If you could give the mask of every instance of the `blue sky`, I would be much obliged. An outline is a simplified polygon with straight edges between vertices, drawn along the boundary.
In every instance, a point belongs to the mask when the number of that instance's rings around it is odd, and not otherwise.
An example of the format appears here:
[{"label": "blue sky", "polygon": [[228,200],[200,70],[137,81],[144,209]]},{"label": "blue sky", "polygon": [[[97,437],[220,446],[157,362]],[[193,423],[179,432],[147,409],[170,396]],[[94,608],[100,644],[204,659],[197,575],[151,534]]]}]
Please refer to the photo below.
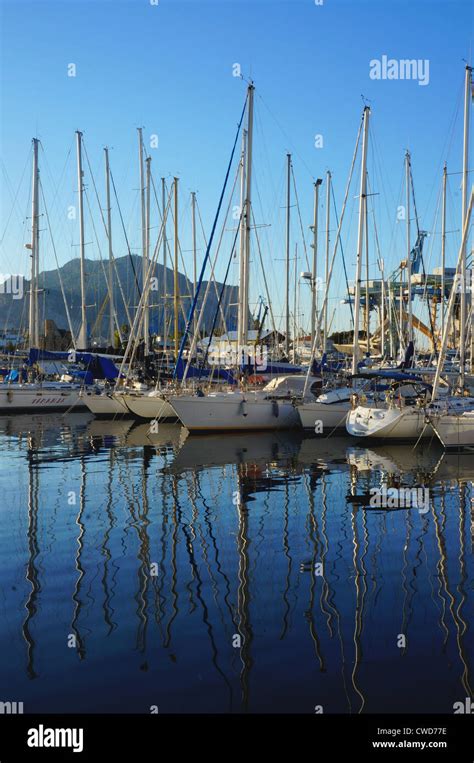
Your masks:
[{"label": "blue sky", "polygon": [[[462,169],[462,95],[465,61],[471,58],[472,14],[469,2],[434,0],[362,0],[358,2],[298,0],[269,0],[204,2],[197,0],[123,1],[119,0],[1,1],[1,228],[0,271],[27,273],[28,259],[24,247],[28,234],[31,137],[42,139],[41,170],[54,240],[61,265],[77,253],[77,224],[67,219],[67,207],[76,203],[74,131],[81,128],[99,192],[103,194],[103,145],[111,146],[111,164],[131,244],[140,249],[136,126],[144,126],[145,140],[157,133],[159,149],[150,149],[154,178],[180,176],[181,244],[191,274],[189,192],[196,189],[207,234],[212,222],[245,93],[245,83],[231,75],[234,62],[256,83],[256,122],[254,152],[254,212],[258,229],[266,273],[278,317],[282,312],[284,237],[284,168],[286,151],[292,152],[305,235],[312,220],[312,180],[331,169],[339,213],[365,95],[372,109],[369,173],[374,196],[372,202],[387,270],[392,270],[405,254],[404,229],[396,221],[406,148],[411,150],[421,228],[435,232],[426,245],[426,256],[432,267],[438,265],[440,221],[435,219],[444,160],[453,173]],[[385,54],[391,59],[429,59],[429,85],[421,86],[414,80],[370,80],[368,62]],[[459,237],[460,201],[459,175],[450,176],[448,203],[448,258],[454,262]],[[357,202],[355,185],[350,195],[343,241],[350,280],[354,274]],[[339,264],[331,294],[331,309],[337,308],[334,326],[341,327],[348,319],[347,308],[339,306],[344,284]],[[106,245],[87,167],[86,182],[100,244],[105,256]],[[292,246],[304,257],[296,206],[292,211]],[[100,257],[90,219],[86,216],[87,257]],[[256,261],[252,281],[251,302],[265,291]],[[114,207],[115,255],[127,253]],[[42,266],[55,267],[47,232],[43,234]],[[299,311],[308,319],[307,294],[302,286]],[[223,251],[218,275],[224,272],[229,249]],[[375,255],[371,241],[371,275],[376,278]],[[67,77],[67,64],[76,63],[76,77]],[[323,135],[323,148],[314,148],[314,134]],[[321,228],[324,220],[324,185],[321,200]],[[298,261],[298,271],[307,269],[303,258]]]}]

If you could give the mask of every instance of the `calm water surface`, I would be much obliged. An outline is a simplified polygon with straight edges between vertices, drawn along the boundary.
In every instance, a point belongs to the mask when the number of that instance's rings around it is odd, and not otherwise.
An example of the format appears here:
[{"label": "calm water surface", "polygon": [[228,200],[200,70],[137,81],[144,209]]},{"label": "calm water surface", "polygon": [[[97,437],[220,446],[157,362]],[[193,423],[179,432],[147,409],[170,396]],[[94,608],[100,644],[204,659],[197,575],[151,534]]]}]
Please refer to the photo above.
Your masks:
[{"label": "calm water surface", "polygon": [[[313,712],[320,705],[325,713],[410,712],[453,712],[453,703],[473,695],[474,457],[444,455],[434,442],[415,449],[410,446],[361,447],[347,439],[303,439],[301,435],[280,433],[190,437],[177,425],[161,425],[157,434],[130,420],[101,422],[79,413],[67,416],[39,415],[0,419],[0,645],[2,684],[0,701],[24,701],[24,712],[149,712],[153,705],[161,712]],[[369,490],[383,486],[428,488],[429,510],[372,508]]]}]

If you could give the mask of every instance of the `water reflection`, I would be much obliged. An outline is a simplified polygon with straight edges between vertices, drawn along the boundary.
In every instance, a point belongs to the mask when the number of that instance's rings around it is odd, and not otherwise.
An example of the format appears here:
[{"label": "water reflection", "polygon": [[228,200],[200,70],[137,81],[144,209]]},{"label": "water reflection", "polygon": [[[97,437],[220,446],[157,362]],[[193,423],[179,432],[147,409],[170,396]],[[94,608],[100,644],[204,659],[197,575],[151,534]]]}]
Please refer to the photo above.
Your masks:
[{"label": "water reflection", "polygon": [[[305,439],[299,434],[276,433],[191,437],[178,425],[137,424],[133,420],[99,421],[85,415],[0,418],[1,463],[0,478],[4,498],[0,549],[5,617],[0,639],[5,665],[4,691],[25,702],[26,711],[148,712],[152,704],[162,712],[312,712],[321,706],[325,712],[451,712],[453,703],[472,695],[473,499],[474,464],[471,456],[447,456],[434,444],[362,448],[345,438]],[[373,508],[370,491],[383,488],[426,488],[429,499],[427,510]]]}]

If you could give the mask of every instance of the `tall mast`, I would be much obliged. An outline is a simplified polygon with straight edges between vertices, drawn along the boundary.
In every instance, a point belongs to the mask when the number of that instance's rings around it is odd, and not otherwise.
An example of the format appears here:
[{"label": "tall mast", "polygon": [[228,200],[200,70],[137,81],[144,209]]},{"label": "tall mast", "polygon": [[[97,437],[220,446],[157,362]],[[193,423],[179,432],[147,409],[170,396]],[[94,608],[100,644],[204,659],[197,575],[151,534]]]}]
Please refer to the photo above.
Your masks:
[{"label": "tall mast", "polygon": [[379,267],[381,275],[381,307],[380,312],[381,334],[381,354],[382,360],[385,356],[385,332],[386,310],[386,302],[385,279],[384,262],[383,258],[379,258]]},{"label": "tall mast", "polygon": [[[469,128],[471,85],[472,67],[466,65],[465,72],[464,122],[463,149],[462,199],[462,230],[464,230],[464,224],[466,219],[468,198],[468,170],[469,136]],[[461,388],[464,388],[465,375],[466,343],[467,292],[467,287],[466,278],[467,274],[466,261],[466,246],[465,244],[462,252],[461,275],[461,294],[460,317],[460,366],[461,376],[460,380]],[[471,356],[471,365],[474,359]]]},{"label": "tall mast", "polygon": [[77,156],[78,190],[79,212],[79,227],[80,267],[81,305],[81,326],[76,344],[78,350],[87,350],[87,345],[88,331],[87,324],[86,301],[85,272],[85,252],[84,229],[83,190],[82,150],[82,132],[76,130]]},{"label": "tall mast", "polygon": [[[151,220],[150,216],[151,194],[151,157],[146,157],[146,225],[144,271],[144,279],[148,273],[149,267],[150,237],[150,224]],[[149,336],[150,332],[149,327],[149,289],[147,285],[145,304],[144,325],[145,355],[149,355]]]},{"label": "tall mast", "polygon": [[[166,187],[165,178],[161,178],[162,184],[162,208],[163,222],[162,220],[163,228],[163,273],[163,339],[164,343],[167,343],[167,299],[168,295],[167,290],[168,285],[167,272],[167,248],[166,225]],[[163,344],[163,349],[166,350],[166,344]]]},{"label": "tall mast", "polygon": [[311,347],[313,347],[315,342],[316,326],[316,316],[318,307],[317,292],[317,265],[318,251],[317,247],[318,239],[318,218],[319,196],[319,187],[322,183],[322,179],[318,179],[314,184],[314,203],[313,224],[312,228],[313,236],[313,256],[312,279],[312,291],[311,314]]},{"label": "tall mast", "polygon": [[108,250],[109,252],[109,306],[110,310],[109,323],[109,346],[114,347],[115,339],[115,328],[114,319],[115,315],[114,292],[114,272],[113,257],[112,236],[111,213],[110,180],[109,151],[107,147],[104,148],[105,160],[106,203],[107,221]]},{"label": "tall mast", "polygon": [[443,172],[442,197],[442,222],[441,245],[441,298],[440,302],[441,316],[441,336],[444,336],[445,316],[444,304],[445,296],[445,256],[446,234],[446,203],[447,181],[447,164],[445,161]]},{"label": "tall mast", "polygon": [[175,358],[178,358],[179,348],[179,334],[178,330],[179,322],[179,305],[180,297],[179,292],[178,269],[178,185],[178,178],[174,176],[174,346]]},{"label": "tall mast", "polygon": [[365,272],[366,278],[365,301],[366,301],[365,308],[365,323],[366,345],[366,351],[368,356],[370,356],[371,349],[370,342],[370,305],[369,282],[369,241],[368,218],[368,204],[366,199],[365,208],[365,256],[366,263]]},{"label": "tall mast", "polygon": [[297,281],[298,267],[297,269],[298,261],[298,245],[296,241],[295,246],[295,255],[294,259],[295,263],[294,278],[294,284],[293,313],[294,317],[293,324],[293,362],[296,363],[296,354],[298,349],[297,334],[297,312],[298,308],[297,297]]},{"label": "tall mast", "polygon": [[[193,262],[193,301],[196,297],[197,281],[197,251],[196,228],[196,192],[191,192],[192,227]],[[196,335],[197,321],[197,312],[195,308],[194,312],[193,325],[193,334]]]},{"label": "tall mast", "polygon": [[285,326],[285,353],[287,358],[289,358],[290,332],[290,279],[289,275],[290,265],[290,189],[291,167],[291,154],[287,153],[287,189],[286,222],[286,289],[285,312],[286,325]]},{"label": "tall mast", "polygon": [[[327,170],[326,181],[326,236],[325,259],[325,288],[328,289],[329,263],[330,228],[330,207],[331,185],[331,172]],[[328,299],[326,298],[324,309],[324,324],[323,347],[323,351],[326,352],[327,346],[328,324],[328,318],[327,320],[328,313],[327,309],[328,305]]]},{"label": "tall mast", "polygon": [[410,194],[411,172],[411,160],[410,153],[407,149],[405,156],[406,184],[406,234],[407,256],[407,263],[406,267],[408,292],[408,316],[407,339],[407,344],[413,340],[413,327],[411,281],[411,249],[410,240],[411,236],[410,217]]},{"label": "tall mast", "polygon": [[38,300],[37,281],[39,269],[39,197],[38,189],[39,183],[38,150],[39,140],[34,137],[33,142],[32,192],[32,211],[31,234],[31,242],[30,246],[31,254],[31,279],[29,309],[29,343],[30,347],[38,347],[39,343],[38,316]]},{"label": "tall mast", "polygon": [[[142,258],[142,292],[145,288],[145,281],[147,272],[146,251],[146,212],[145,189],[145,177],[143,155],[143,128],[137,128],[138,138],[139,179],[140,187],[141,217]],[[147,315],[148,309],[147,298],[145,298],[143,305],[144,312],[143,331],[143,338],[145,342],[145,353],[147,346],[148,339],[147,322]]]},{"label": "tall mast", "polygon": [[[243,293],[244,289],[243,287],[245,276],[246,238],[246,209],[245,205],[246,189],[246,165],[247,143],[247,130],[243,128],[242,135],[242,142],[240,172],[240,242],[239,265],[239,280],[238,303],[238,333],[237,342],[238,348],[242,348],[244,344],[243,337],[248,314],[244,308]],[[239,353],[243,350],[239,350]]]},{"label": "tall mast", "polygon": [[242,353],[242,347],[247,345],[248,337],[248,312],[249,298],[250,254],[251,211],[252,173],[253,147],[253,127],[254,95],[255,87],[251,83],[248,88],[248,105],[247,138],[246,165],[246,186],[245,209],[245,247],[244,268],[242,290],[243,327],[242,334],[242,345],[238,350]]},{"label": "tall mast", "polygon": [[367,153],[368,133],[370,108],[365,105],[363,115],[364,125],[362,151],[359,204],[358,239],[357,247],[356,274],[354,316],[354,335],[353,352],[352,373],[356,375],[359,356],[359,330],[360,308],[361,278],[362,257],[364,234],[365,207],[366,203],[366,171]]},{"label": "tall mast", "polygon": [[469,199],[469,203],[466,209],[466,220],[465,218],[462,234],[462,238],[458,256],[453,286],[450,293],[447,308],[447,320],[441,344],[437,366],[432,388],[431,398],[432,402],[436,399],[439,386],[440,378],[442,373],[444,362],[448,339],[449,322],[451,317],[457,293],[456,284],[458,283],[462,268],[462,264],[463,252],[466,245],[470,220],[474,199],[474,187],[472,187]]}]

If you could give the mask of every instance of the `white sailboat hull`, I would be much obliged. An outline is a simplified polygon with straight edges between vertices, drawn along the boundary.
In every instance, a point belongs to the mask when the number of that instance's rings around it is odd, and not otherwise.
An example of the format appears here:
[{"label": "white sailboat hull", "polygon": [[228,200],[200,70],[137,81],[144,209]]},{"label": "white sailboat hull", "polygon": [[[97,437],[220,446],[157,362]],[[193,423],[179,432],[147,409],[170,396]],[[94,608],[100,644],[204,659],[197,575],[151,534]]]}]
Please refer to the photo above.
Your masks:
[{"label": "white sailboat hull", "polygon": [[305,430],[310,430],[320,434],[330,434],[332,430],[345,429],[347,416],[351,408],[351,397],[355,391],[351,388],[343,387],[341,388],[333,389],[323,393],[315,400],[307,400],[298,404],[297,408],[302,425]]},{"label": "white sailboat hull", "polygon": [[152,393],[138,394],[124,394],[123,398],[126,408],[134,415],[144,419],[161,420],[171,420],[176,421],[177,415],[174,409],[167,400],[154,391]]},{"label": "white sailboat hull", "polygon": [[436,417],[433,421],[433,427],[441,442],[446,449],[453,449],[474,448],[474,411],[467,411],[459,415],[453,415],[447,414]]},{"label": "white sailboat hull", "polygon": [[432,437],[434,433],[431,425],[427,423],[425,411],[421,408],[413,407],[399,409],[395,407],[380,408],[359,406],[349,412],[346,425],[347,431],[350,435],[360,438],[403,440],[417,439],[421,436],[426,437]]},{"label": "white sailboat hull", "polygon": [[80,397],[81,387],[74,385],[63,384],[59,383],[20,385],[9,384],[0,386],[0,414],[4,415],[14,411],[18,412],[30,410],[65,411],[71,408],[78,409],[83,408],[83,403]]},{"label": "white sailboat hull", "polygon": [[302,426],[306,430],[311,430],[323,434],[328,434],[331,430],[345,428],[347,416],[351,408],[350,403],[341,402],[328,405],[316,402],[300,403],[297,407]]},{"label": "white sailboat hull", "polygon": [[129,413],[127,408],[121,399],[122,395],[110,392],[103,391],[99,393],[92,392],[84,394],[82,398],[83,402],[87,407],[95,416],[102,417],[121,415]]},{"label": "white sailboat hull", "polygon": [[259,393],[230,392],[210,394],[204,397],[185,395],[172,396],[169,401],[183,424],[190,432],[258,430],[276,430],[296,428],[300,426],[300,422],[297,411],[290,401],[282,400],[278,401],[269,399]]}]

